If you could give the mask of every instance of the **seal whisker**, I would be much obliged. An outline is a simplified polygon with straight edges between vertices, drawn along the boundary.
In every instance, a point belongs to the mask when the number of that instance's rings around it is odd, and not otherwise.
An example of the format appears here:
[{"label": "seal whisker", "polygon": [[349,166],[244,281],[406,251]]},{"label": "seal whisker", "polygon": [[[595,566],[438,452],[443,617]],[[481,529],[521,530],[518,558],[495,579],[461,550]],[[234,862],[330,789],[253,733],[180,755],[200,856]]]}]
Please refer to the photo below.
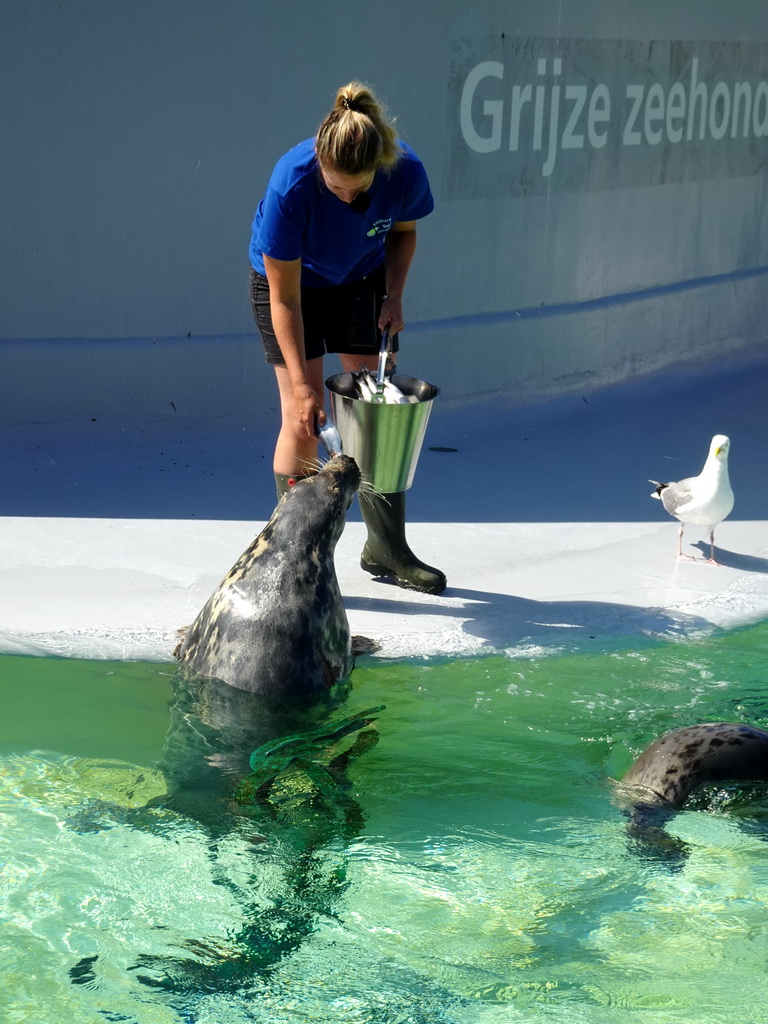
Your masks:
[{"label": "seal whisker", "polygon": [[375,488],[372,482],[368,478],[364,477],[361,480],[359,487],[359,493],[369,495],[374,495],[380,497],[386,501],[385,496]]},{"label": "seal whisker", "polygon": [[327,463],[327,460],[322,459],[319,455],[309,459],[301,460],[302,469],[308,473],[306,474],[315,473],[319,473]]}]

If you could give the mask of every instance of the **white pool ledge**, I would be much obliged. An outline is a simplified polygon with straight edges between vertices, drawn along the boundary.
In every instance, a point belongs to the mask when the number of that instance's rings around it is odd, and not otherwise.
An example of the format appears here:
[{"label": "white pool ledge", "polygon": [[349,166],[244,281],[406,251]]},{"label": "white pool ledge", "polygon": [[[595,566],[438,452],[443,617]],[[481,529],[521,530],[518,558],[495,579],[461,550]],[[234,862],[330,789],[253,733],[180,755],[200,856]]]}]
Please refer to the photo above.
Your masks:
[{"label": "white pool ledge", "polygon": [[[768,357],[740,365],[711,366],[540,406],[507,408],[490,403],[463,410],[437,409],[430,424],[414,488],[408,494],[410,544],[420,558],[446,571],[450,587],[438,597],[413,593],[371,578],[358,567],[365,532],[355,505],[337,550],[336,565],[352,631],[378,640],[382,658],[603,647],[617,637],[669,636],[683,639],[768,618]],[[275,501],[268,453],[272,422],[256,439],[263,451],[255,458],[251,442],[236,451],[222,441],[179,474],[176,493],[170,490],[167,453],[153,465],[148,449],[85,450],[72,469],[45,455],[38,433],[26,452],[22,439],[0,461],[7,496],[64,511],[65,485],[77,471],[71,492],[85,508],[90,495],[115,507],[135,496],[136,518],[86,518],[78,516],[71,496],[68,514],[0,516],[0,651],[96,658],[170,659],[178,630],[189,624],[210,593],[262,526]],[[685,549],[701,561],[676,561],[677,524],[650,495],[648,478],[679,479],[699,472],[714,433],[731,436],[731,479],[736,497],[734,513],[715,532],[720,567],[705,564],[704,529],[686,527]],[[223,492],[222,479],[235,488],[231,520],[194,519],[205,506],[189,507],[189,518],[141,518],[142,500],[167,494],[169,516],[195,498]],[[260,510],[252,521],[237,516],[242,506]]]},{"label": "white pool ledge", "polygon": [[[357,565],[365,531],[361,523],[349,523],[337,549],[337,570],[352,631],[375,639],[383,645],[378,657],[451,656],[497,651],[524,652],[536,647],[589,649],[624,635],[694,636],[768,618],[768,523],[735,521],[722,524],[718,537],[722,566],[676,561],[674,523],[414,524],[409,531],[412,545],[423,559],[446,569],[450,587],[438,597],[409,592],[367,576]],[[0,650],[4,652],[63,655],[87,658],[169,660],[179,628],[189,624],[223,575],[254,536],[260,524],[238,522],[8,518],[0,521]]]}]

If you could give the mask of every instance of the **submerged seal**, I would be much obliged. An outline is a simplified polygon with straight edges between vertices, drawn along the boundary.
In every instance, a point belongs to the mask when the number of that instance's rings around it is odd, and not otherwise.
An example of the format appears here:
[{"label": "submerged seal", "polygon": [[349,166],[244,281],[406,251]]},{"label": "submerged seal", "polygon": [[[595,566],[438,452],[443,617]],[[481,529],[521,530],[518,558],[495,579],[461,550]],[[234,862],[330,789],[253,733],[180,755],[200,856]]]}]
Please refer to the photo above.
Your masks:
[{"label": "submerged seal", "polygon": [[679,728],[661,736],[640,755],[623,778],[622,786],[643,790],[642,804],[646,807],[679,810],[691,794],[707,783],[768,782],[768,732],[750,725],[735,723],[708,723]]},{"label": "submerged seal", "polygon": [[264,529],[237,561],[195,619],[173,654],[184,664],[202,676],[219,679],[233,687],[268,697],[319,695],[350,674],[353,665],[350,633],[334,567],[334,549],[344,527],[346,510],[360,484],[360,471],[352,458],[340,455],[330,459],[316,475],[299,480],[281,500]]}]

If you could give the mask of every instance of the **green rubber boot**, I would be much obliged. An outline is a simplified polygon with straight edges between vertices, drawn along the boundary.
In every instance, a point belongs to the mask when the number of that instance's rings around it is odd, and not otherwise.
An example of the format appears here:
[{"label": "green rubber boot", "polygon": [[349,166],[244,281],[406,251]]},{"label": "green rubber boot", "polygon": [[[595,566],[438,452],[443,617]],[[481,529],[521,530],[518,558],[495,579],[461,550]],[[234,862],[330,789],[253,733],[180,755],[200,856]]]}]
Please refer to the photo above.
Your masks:
[{"label": "green rubber boot", "polygon": [[288,475],[275,472],[274,475],[278,501],[283,497],[296,482],[316,474],[314,472],[299,474]]},{"label": "green rubber boot", "polygon": [[418,560],[409,547],[405,537],[405,491],[388,494],[359,493],[359,501],[362,514],[368,533],[361,557],[361,567],[372,575],[391,577],[398,586],[431,594],[440,594],[447,585],[446,576],[441,571]]}]

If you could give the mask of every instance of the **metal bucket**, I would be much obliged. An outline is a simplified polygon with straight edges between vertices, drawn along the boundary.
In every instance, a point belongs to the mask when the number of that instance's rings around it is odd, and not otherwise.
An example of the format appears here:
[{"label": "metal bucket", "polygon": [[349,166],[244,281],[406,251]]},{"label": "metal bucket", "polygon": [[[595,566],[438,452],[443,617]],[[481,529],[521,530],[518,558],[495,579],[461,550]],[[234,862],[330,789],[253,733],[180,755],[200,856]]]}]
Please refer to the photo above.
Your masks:
[{"label": "metal bucket", "polygon": [[379,493],[390,493],[404,491],[411,487],[433,402],[440,392],[436,386],[417,378],[395,374],[391,379],[404,395],[417,397],[417,402],[398,405],[365,401],[356,397],[354,376],[350,373],[339,373],[327,379],[326,384],[330,394],[332,416],[341,438],[344,453],[354,458],[364,479]]}]

